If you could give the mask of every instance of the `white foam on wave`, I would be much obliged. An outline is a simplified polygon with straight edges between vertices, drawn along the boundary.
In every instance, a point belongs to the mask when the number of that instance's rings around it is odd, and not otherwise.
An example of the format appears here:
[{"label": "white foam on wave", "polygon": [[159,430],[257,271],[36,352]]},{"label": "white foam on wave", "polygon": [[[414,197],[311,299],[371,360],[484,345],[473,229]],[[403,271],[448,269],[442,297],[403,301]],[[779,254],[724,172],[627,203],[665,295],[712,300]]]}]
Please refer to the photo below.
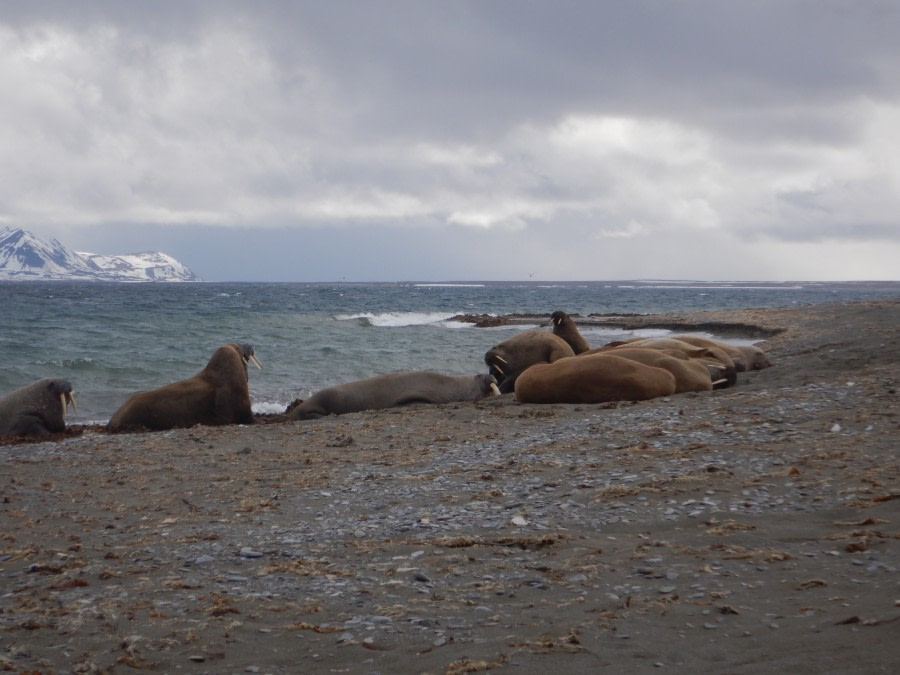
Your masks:
[{"label": "white foam on wave", "polygon": [[254,414],[280,414],[284,413],[289,403],[258,401],[252,404],[251,409]]},{"label": "white foam on wave", "polygon": [[423,287],[452,288],[458,287],[461,288],[481,288],[485,287],[485,284],[477,283],[417,283],[412,285],[415,287]]},{"label": "white foam on wave", "polygon": [[339,321],[360,321],[375,327],[400,327],[439,324],[448,320],[456,314],[445,313],[413,312],[386,312],[384,313],[365,313],[338,315],[334,318]]},{"label": "white foam on wave", "polygon": [[714,285],[704,284],[700,285],[694,284],[658,284],[656,285],[626,286],[619,286],[619,288],[662,289],[697,290],[802,290],[804,286],[798,285],[774,285],[770,286],[754,285],[724,284]]}]

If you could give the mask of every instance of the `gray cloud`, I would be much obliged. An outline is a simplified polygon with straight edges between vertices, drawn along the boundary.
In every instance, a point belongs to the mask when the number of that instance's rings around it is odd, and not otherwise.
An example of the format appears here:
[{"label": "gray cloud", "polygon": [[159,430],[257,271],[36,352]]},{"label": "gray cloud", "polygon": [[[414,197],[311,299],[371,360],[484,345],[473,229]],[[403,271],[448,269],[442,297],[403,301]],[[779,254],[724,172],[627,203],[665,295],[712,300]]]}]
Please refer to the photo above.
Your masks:
[{"label": "gray cloud", "polygon": [[[333,279],[355,275],[360,278],[595,278],[663,276],[777,278],[855,276],[896,277],[896,254],[900,252],[900,164],[892,152],[900,138],[900,11],[893,2],[683,2],[663,7],[653,2],[357,2],[14,3],[0,12],[0,85],[9,95],[0,110],[0,224],[23,225],[94,250],[107,245],[171,249],[209,279]],[[304,266],[278,245],[288,240],[296,251],[319,246]],[[731,249],[740,261],[718,264],[705,248]],[[245,254],[249,239],[257,242],[259,264]]]}]

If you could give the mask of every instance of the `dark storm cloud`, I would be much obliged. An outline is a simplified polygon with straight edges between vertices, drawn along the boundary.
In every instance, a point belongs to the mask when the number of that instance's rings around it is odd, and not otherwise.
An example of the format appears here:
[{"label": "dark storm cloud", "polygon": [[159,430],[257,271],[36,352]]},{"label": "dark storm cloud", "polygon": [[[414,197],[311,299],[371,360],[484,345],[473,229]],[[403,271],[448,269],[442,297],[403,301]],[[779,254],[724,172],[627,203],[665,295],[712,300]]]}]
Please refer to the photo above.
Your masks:
[{"label": "dark storm cloud", "polygon": [[[859,243],[869,260],[853,268],[894,275],[890,257],[899,248],[900,168],[892,149],[900,139],[900,7],[891,1],[629,2],[556,1],[358,2],[6,2],[0,10],[0,87],[14,93],[0,109],[0,221],[65,232],[74,226],[113,228],[140,249],[146,236],[174,236],[172,228],[282,228],[293,241],[312,241],[330,254],[356,255],[337,245],[348,230],[387,243],[401,266],[415,249],[426,268],[496,278],[530,268],[554,277],[547,250],[570,276],[618,274],[622,258],[642,267],[625,276],[662,276],[676,264],[670,251],[679,246],[678,269],[700,269],[696,276],[738,273],[735,267],[711,265],[703,246],[741,248],[742,275],[792,276],[798,245],[815,246],[824,269],[837,241]],[[297,272],[248,262],[239,274],[280,276]],[[482,245],[507,252],[504,258],[481,259]],[[203,248],[180,238],[189,255],[205,256]],[[274,247],[278,238],[257,229],[258,239]],[[361,257],[355,269],[380,270]]]}]

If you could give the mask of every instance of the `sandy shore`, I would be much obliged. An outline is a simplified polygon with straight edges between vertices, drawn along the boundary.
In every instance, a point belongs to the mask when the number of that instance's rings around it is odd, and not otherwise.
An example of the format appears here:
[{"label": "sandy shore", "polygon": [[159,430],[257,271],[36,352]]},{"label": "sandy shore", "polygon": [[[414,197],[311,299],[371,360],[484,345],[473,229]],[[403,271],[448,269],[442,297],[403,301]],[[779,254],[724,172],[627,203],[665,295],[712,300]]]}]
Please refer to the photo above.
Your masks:
[{"label": "sandy shore", "polygon": [[583,672],[890,673],[900,670],[900,408],[897,403],[899,300],[795,308],[626,318],[629,323],[755,327],[776,366],[741,376],[736,388],[630,404],[536,406],[516,404],[511,395],[474,404],[422,406],[319,420],[112,436],[93,428],[52,442],[2,445],[0,509],[0,670],[19,672],[348,673]]}]

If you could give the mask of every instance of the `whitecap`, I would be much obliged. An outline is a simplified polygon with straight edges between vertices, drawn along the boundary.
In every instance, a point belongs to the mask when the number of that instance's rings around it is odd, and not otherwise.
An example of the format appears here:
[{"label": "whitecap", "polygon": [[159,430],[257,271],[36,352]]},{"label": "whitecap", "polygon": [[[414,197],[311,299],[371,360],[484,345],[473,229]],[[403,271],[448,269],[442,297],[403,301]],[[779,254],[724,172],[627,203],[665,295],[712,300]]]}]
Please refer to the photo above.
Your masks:
[{"label": "whitecap", "polygon": [[365,313],[338,315],[333,318],[339,321],[355,321],[367,326],[382,327],[398,327],[415,326],[435,324],[446,321],[456,315],[447,313],[411,312],[385,312],[383,313]]},{"label": "whitecap", "polygon": [[415,287],[422,287],[453,288],[457,287],[462,288],[481,288],[485,287],[485,284],[479,283],[417,283],[412,285]]},{"label": "whitecap", "polygon": [[255,402],[251,407],[252,412],[255,414],[280,414],[284,413],[288,406],[288,403],[272,402]]}]

